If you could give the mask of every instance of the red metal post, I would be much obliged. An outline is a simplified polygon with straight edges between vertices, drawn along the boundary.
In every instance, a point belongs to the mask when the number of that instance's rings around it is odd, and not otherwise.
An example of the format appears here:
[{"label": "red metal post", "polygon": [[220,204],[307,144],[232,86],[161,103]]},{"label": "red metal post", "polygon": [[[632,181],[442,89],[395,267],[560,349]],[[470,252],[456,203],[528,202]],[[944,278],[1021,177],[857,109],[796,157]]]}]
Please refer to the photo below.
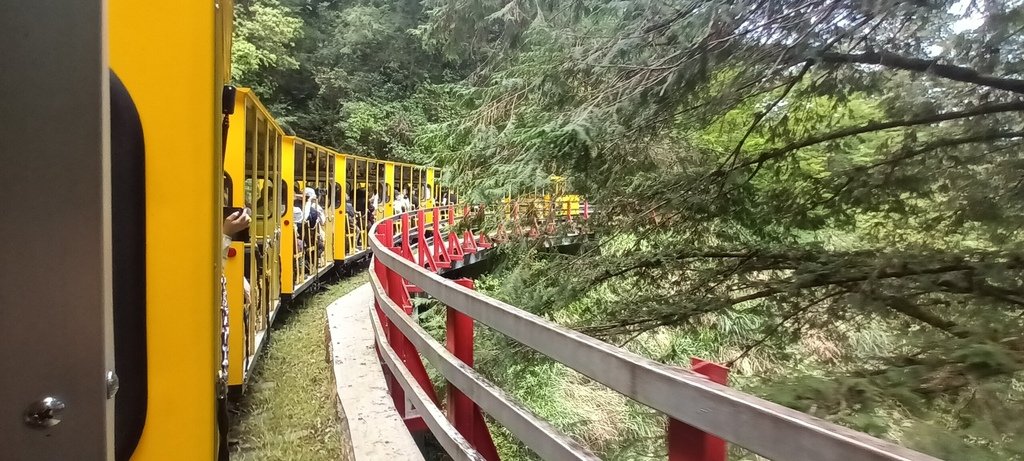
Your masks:
[{"label": "red metal post", "polygon": [[[382,317],[382,324],[385,328],[388,341],[394,351],[430,398],[437,404],[438,399],[418,352],[397,326],[387,320],[378,306],[378,315]],[[412,307],[406,282],[399,274],[375,260],[374,265],[386,294],[396,304],[401,307],[406,315],[411,315]],[[398,246],[394,246],[393,229],[391,223],[379,227],[379,236],[385,246],[411,260],[411,249],[406,256],[405,251],[409,249],[409,215],[403,215],[401,241]],[[404,391],[394,378],[385,370],[388,380],[392,398],[396,409],[402,416],[411,429],[421,426],[425,427],[418,417],[411,417],[407,413]]]},{"label": "red metal post", "polygon": [[[411,341],[401,332],[395,324],[385,321],[385,325],[388,342],[395,353],[434,403],[438,402],[436,393],[418,352]],[[381,281],[387,295],[394,303],[401,307],[407,316],[412,315],[413,307],[406,281],[394,271],[379,262],[374,263],[383,268],[384,277]],[[426,427],[420,417],[411,415],[407,413],[406,393],[392,376],[389,376],[389,386],[394,407],[406,422],[412,430]],[[391,250],[402,254],[404,249],[409,249],[409,215],[402,215],[401,241],[397,247],[392,244],[386,244]],[[392,227],[388,225],[382,227],[388,229],[383,234],[382,238],[387,238],[386,242],[394,242],[393,236],[389,235]],[[412,258],[412,252],[408,256],[402,255]],[[383,316],[382,311],[377,314]]]},{"label": "red metal post", "polygon": [[462,248],[462,245],[456,232],[451,231],[447,234],[448,242],[448,247],[449,255],[450,259],[455,260],[461,260],[465,254]]},{"label": "red metal post", "polygon": [[[475,243],[477,247],[485,249],[490,248],[493,246],[486,234],[486,231],[481,224],[481,228],[479,231],[480,234]],[[483,218],[486,212],[486,208],[481,206],[480,210],[481,222],[485,222]]]},{"label": "red metal post", "polygon": [[452,267],[452,261],[448,250],[445,244],[445,240],[441,230],[440,209],[435,207],[432,212],[433,214],[433,252],[438,268],[445,269]]},{"label": "red metal post", "polygon": [[[417,350],[396,325],[392,324],[392,328],[389,334],[389,341],[392,347],[421,387],[435,403],[438,403],[438,398]],[[390,296],[395,303],[403,309],[405,315],[412,316],[413,309],[406,285],[406,281],[399,276],[397,272],[391,271],[391,279],[389,286],[392,292]]]},{"label": "red metal post", "polygon": [[410,216],[407,214],[401,214],[401,236],[400,247],[397,251],[400,255],[408,260],[413,261],[414,260],[410,243]]},{"label": "red metal post", "polygon": [[421,209],[417,211],[417,242],[418,263],[421,267],[425,267],[434,272],[439,271],[439,266],[434,254],[432,254],[431,248],[426,239],[426,227],[425,212]]},{"label": "red metal post", "polygon": [[480,235],[478,238],[476,243],[478,247],[486,249],[493,247],[493,244],[487,236],[485,231],[481,230]]},{"label": "red metal post", "polygon": [[[669,461],[725,461],[727,453],[726,441],[677,420],[669,418],[667,432],[668,454]],[[692,371],[705,376],[712,381],[719,384],[726,385],[729,371],[726,367],[696,358],[691,358]]]},{"label": "red metal post", "polygon": [[[390,270],[379,261],[375,259],[373,263],[373,268],[384,289],[385,294],[389,293],[388,290],[388,271]],[[377,235],[378,239],[390,249],[393,238],[393,230],[389,222],[388,225],[384,225],[378,226]],[[385,330],[390,326],[387,318],[384,314],[379,304],[375,298],[374,302],[379,319]]]},{"label": "red metal post", "polygon": [[468,253],[474,253],[478,250],[475,238],[470,230],[466,230],[463,235],[462,248],[463,252]]},{"label": "red metal post", "polygon": [[[448,383],[448,418],[459,432],[489,461],[499,461],[500,458],[482,413],[476,403],[450,383]],[[473,367],[474,343],[474,319],[454,309],[446,307],[446,345],[448,350],[460,360],[469,366]],[[464,278],[454,281],[458,284],[470,289],[475,287],[473,280]]]},{"label": "red metal post", "polygon": [[[474,352],[473,348],[474,340],[473,319],[453,308],[446,307],[446,343],[447,349],[463,362],[472,368]],[[472,440],[473,426],[472,421],[475,404],[463,393],[449,383],[447,387],[449,407],[448,417],[458,431],[469,440]],[[472,280],[463,278],[455,282],[470,289],[475,288]]]},{"label": "red metal post", "polygon": [[[383,264],[380,260],[374,259],[373,268],[380,281],[384,293],[389,299],[394,299],[394,288],[392,284],[396,274]],[[393,401],[398,411],[404,415],[404,407],[405,403],[404,390],[385,366],[384,372]],[[379,224],[377,234],[378,238],[385,247],[393,249],[393,224],[389,221]],[[380,304],[375,300],[376,311],[390,345],[397,351],[392,340],[395,328],[384,314]]]},{"label": "red metal post", "polygon": [[[403,358],[405,354],[405,345],[404,336],[395,324],[388,322],[385,331],[389,344],[399,358]],[[399,290],[405,291],[404,282],[400,276],[392,270],[387,269],[387,281],[385,287],[388,298],[400,305],[402,305],[397,301],[401,298],[398,294]],[[403,418],[406,416],[406,400],[404,394],[404,390],[392,376],[390,383],[391,395],[396,409]]]}]

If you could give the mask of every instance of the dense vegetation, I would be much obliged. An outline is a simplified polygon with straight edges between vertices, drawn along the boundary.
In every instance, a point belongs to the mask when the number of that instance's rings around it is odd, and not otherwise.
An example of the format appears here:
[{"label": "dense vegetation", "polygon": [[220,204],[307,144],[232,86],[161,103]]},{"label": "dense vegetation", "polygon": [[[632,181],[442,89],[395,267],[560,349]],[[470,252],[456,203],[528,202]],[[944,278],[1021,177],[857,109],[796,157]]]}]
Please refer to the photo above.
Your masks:
[{"label": "dense vegetation", "polygon": [[[585,253],[568,257],[534,251],[527,245],[510,249],[507,267],[490,281],[492,292],[525,308],[666,362],[680,364],[697,354],[732,365],[736,385],[770,399],[950,459],[1024,459],[1024,423],[1015,414],[1024,409],[1024,255],[1021,244],[1024,215],[1024,75],[1024,6],[1020,1],[678,0],[458,0],[346,1],[252,0],[238,5],[237,78],[256,86],[294,131],[326,143],[374,154],[444,164],[481,200],[544,186],[551,173],[567,176],[603,210],[593,226],[601,241]],[[498,381],[605,455],[619,460],[659,454],[657,419],[567,371],[524,352],[515,358],[489,354],[481,361]]]},{"label": "dense vegetation", "polygon": [[324,335],[327,324],[326,310],[330,304],[366,282],[361,274],[332,281],[331,285],[317,293],[304,296],[284,309],[278,318],[272,340],[263,351],[251,380],[233,418],[234,427],[229,436],[232,447],[231,459],[243,461],[335,461],[341,459],[346,450],[341,439],[342,430],[336,409],[337,401],[332,364],[324,359],[329,353]]},{"label": "dense vegetation", "polygon": [[233,76],[237,83],[254,88],[288,130],[310,139],[348,151],[385,158],[395,158],[423,163],[432,162],[432,152],[415,142],[427,125],[450,117],[455,101],[436,85],[461,81],[468,67],[423,47],[419,36],[415,32],[424,16],[423,8],[417,0],[379,1],[240,0],[236,3]]}]

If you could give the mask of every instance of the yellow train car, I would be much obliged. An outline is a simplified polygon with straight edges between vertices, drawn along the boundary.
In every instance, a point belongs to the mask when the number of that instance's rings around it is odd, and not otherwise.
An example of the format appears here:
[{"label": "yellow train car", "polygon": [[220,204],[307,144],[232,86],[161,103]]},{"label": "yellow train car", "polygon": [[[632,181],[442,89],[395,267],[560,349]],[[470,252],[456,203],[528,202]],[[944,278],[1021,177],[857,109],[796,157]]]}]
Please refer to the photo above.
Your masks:
[{"label": "yellow train car", "polygon": [[[120,387],[116,395],[114,459],[142,461],[191,459],[210,460],[227,451],[225,419],[217,420],[218,397],[223,394],[222,367],[222,320],[220,310],[220,241],[221,207],[217,198],[222,187],[222,90],[229,76],[232,2],[144,2],[108,0],[109,66],[121,81],[138,114],[145,159],[144,190],[130,191],[144,197],[145,267],[120,269],[144,273],[145,321],[141,332],[115,324],[114,338],[144,334],[145,361],[116,361]],[[114,286],[115,298],[122,287]]]},{"label": "yellow train car", "polygon": [[[35,154],[14,156],[8,166],[22,174],[9,180],[18,216],[29,216],[35,226],[4,225],[7,258],[0,261],[4,291],[31,290],[36,295],[14,299],[4,307],[25,321],[0,326],[6,354],[0,360],[3,370],[20,370],[16,379],[3,379],[0,394],[4,401],[23,402],[32,418],[0,420],[0,433],[13,434],[3,452],[17,459],[106,459],[144,461],[225,459],[227,452],[227,389],[244,384],[281,306],[334,267],[366,256],[371,223],[400,210],[437,204],[441,174],[437,169],[345,154],[284,133],[255,95],[247,90],[229,91],[232,1],[149,2],[84,0],[63,5],[35,1],[0,7],[0,17],[14,18],[0,34],[11,53],[7,62],[19,69],[0,90],[9,106],[21,116],[0,127],[6,151],[31,151]],[[252,217],[247,236],[237,235],[222,251],[224,214],[233,209],[248,209]],[[54,290],[53,260],[73,263],[76,272]],[[55,209],[54,201],[79,213],[38,214]],[[47,39],[27,39],[41,30],[62,31]],[[59,414],[64,404],[58,396],[74,402],[63,421]],[[323,218],[321,227],[305,225],[314,212]],[[53,185],[45,194],[33,189],[40,183]]]},{"label": "yellow train car", "polygon": [[336,160],[338,167],[336,171],[336,185],[340,199],[336,212],[337,217],[334,260],[345,263],[368,255],[368,230],[377,217],[377,210],[384,202],[383,181],[386,162],[372,158],[336,153]]},{"label": "yellow train car", "polygon": [[236,387],[244,384],[259,352],[267,340],[270,327],[281,307],[281,285],[280,244],[281,224],[286,212],[285,191],[286,187],[282,178],[282,143],[284,133],[267,110],[249,89],[239,89],[236,94],[225,145],[224,166],[224,214],[244,208],[252,219],[248,231],[233,236],[224,265],[229,312],[229,328],[230,332],[228,384]]},{"label": "yellow train car", "polygon": [[335,196],[334,178],[335,174],[335,155],[325,147],[296,137],[284,137],[282,161],[284,183],[288,188],[285,218],[281,234],[281,258],[282,262],[281,277],[282,294],[287,299],[293,298],[308,288],[333,267],[334,223],[334,214],[327,210],[334,210]]}]

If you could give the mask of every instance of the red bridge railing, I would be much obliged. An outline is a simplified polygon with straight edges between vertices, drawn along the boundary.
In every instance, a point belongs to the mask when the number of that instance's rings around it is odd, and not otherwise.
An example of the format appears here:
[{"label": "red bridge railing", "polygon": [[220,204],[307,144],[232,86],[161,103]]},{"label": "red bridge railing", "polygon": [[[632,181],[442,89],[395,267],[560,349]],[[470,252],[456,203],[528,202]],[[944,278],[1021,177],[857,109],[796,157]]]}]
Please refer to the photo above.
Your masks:
[{"label": "red bridge railing", "polygon": [[[828,460],[936,460],[929,456],[822,420],[726,387],[726,368],[695,359],[691,371],[667,366],[566,328],[508,304],[474,291],[471,279],[448,280],[437,272],[458,265],[492,245],[484,234],[470,228],[450,233],[474,214],[467,207],[460,210],[451,207],[404,214],[375,224],[370,243],[374,254],[370,276],[375,298],[374,326],[378,350],[395,404],[411,431],[429,430],[454,460],[498,460],[498,455],[483,417],[485,412],[545,460],[597,460],[595,454],[515,400],[473,369],[473,323],[479,322],[606,386],[667,416],[666,441],[670,461],[725,461],[726,441],[773,460],[815,461]],[[435,341],[412,317],[411,293],[424,293],[447,305],[446,345]],[[445,412],[421,360],[427,359],[447,380]],[[527,236],[541,233],[536,228],[524,232]],[[505,228],[499,223],[498,235]]]}]

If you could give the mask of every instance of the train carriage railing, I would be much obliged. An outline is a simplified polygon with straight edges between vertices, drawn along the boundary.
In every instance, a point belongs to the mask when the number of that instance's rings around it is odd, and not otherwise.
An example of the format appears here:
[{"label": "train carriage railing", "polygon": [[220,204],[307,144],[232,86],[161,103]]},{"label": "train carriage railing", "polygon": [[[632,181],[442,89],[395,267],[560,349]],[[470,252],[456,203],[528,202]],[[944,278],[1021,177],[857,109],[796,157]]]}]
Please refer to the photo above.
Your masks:
[{"label": "train carriage railing", "polygon": [[[495,460],[499,458],[482,415],[487,414],[544,459],[588,460],[599,459],[594,453],[525,407],[473,369],[473,323],[480,323],[632,399],[666,415],[666,450],[671,461],[725,461],[726,441],[769,459],[809,461],[832,460],[933,460],[937,459],[724,386],[726,368],[694,359],[692,370],[667,366],[564,327],[503,302],[474,291],[470,279],[448,280],[437,273],[492,245],[485,234],[458,224],[469,222],[474,210],[448,206],[391,217],[373,225],[370,242],[373,253],[370,280],[375,295],[375,315],[371,315],[379,353],[395,405],[412,431],[429,430],[454,460]],[[411,293],[425,293],[447,306],[446,345],[439,344],[412,317]],[[423,365],[423,357],[447,380],[447,403],[444,410]],[[585,202],[577,202],[577,207],[547,207],[562,212],[561,220],[586,219],[592,210]],[[519,227],[520,236],[539,236],[551,227],[541,226],[526,229]],[[501,209],[510,215],[517,212],[518,202],[506,202]]]}]

